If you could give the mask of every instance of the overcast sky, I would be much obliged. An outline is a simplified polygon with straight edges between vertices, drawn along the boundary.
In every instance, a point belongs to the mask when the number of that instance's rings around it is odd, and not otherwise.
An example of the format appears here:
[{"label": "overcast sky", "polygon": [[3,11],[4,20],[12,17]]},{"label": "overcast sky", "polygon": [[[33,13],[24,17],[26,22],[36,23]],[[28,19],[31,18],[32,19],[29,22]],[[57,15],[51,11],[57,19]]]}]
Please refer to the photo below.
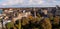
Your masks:
[{"label": "overcast sky", "polygon": [[51,7],[52,6],[53,7],[57,5],[60,5],[60,0],[0,0],[0,7]]}]

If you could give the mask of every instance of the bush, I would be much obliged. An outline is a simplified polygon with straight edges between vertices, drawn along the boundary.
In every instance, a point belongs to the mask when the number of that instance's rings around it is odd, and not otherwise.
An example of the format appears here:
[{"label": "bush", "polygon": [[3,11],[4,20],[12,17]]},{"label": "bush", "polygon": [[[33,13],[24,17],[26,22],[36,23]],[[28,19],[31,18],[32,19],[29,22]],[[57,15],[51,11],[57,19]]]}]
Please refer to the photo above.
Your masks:
[{"label": "bush", "polygon": [[43,19],[40,23],[41,27],[44,29],[52,29],[52,26],[50,21],[49,18],[47,18]]},{"label": "bush", "polygon": [[11,22],[10,22],[6,24],[6,28],[9,29],[14,27],[14,24]]}]

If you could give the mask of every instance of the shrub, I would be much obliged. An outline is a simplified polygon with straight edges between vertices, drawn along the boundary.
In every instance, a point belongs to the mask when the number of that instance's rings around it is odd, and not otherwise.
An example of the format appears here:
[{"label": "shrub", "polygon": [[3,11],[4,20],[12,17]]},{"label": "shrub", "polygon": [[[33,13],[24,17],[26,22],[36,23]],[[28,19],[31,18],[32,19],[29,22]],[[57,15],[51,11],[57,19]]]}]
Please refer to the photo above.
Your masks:
[{"label": "shrub", "polygon": [[6,24],[6,28],[9,29],[14,27],[14,24],[11,22],[10,22]]},{"label": "shrub", "polygon": [[50,21],[49,18],[47,18],[43,19],[40,23],[42,24],[40,24],[43,29],[52,29],[52,26]]}]

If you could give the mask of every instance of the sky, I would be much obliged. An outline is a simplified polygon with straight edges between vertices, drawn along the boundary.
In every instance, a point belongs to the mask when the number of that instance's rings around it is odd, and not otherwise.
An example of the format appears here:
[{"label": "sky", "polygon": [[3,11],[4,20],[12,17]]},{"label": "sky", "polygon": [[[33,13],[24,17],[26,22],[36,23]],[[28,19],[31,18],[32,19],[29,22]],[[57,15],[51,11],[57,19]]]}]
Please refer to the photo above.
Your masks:
[{"label": "sky", "polygon": [[60,0],[0,0],[0,8],[5,7],[55,7],[56,5],[60,5]]}]

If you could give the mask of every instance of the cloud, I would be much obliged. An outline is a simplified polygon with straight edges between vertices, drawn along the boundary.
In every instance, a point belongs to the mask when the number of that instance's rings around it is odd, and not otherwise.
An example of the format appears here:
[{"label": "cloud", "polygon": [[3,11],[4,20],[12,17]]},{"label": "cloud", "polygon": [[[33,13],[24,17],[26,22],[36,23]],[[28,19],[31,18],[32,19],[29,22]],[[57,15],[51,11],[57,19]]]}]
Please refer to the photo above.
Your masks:
[{"label": "cloud", "polygon": [[44,1],[40,0],[42,1],[38,1],[38,4],[44,4],[46,2]]},{"label": "cloud", "polygon": [[23,0],[6,0],[5,2],[1,2],[1,5],[6,6],[7,5],[11,5],[22,4],[23,2]]},{"label": "cloud", "polygon": [[36,5],[41,4],[42,4],[46,1],[40,0],[29,0],[29,4],[35,5],[38,4]]},{"label": "cloud", "polygon": [[[43,4],[45,1],[42,0],[30,0],[27,2],[27,0],[25,1],[24,0],[7,0],[1,3],[1,5],[6,6],[6,5],[17,5],[17,4],[20,4],[20,5],[36,5],[37,4],[38,5],[38,4]],[[26,3],[27,2],[27,3]]]},{"label": "cloud", "polygon": [[60,2],[60,1],[52,0],[3,0],[1,1],[0,2],[0,7],[3,6],[7,6],[5,7],[9,6],[7,7],[11,6],[15,6],[13,7],[17,6],[21,7],[22,6],[29,6],[27,7],[33,6],[31,7],[36,6],[55,6],[57,3],[59,6]]}]

